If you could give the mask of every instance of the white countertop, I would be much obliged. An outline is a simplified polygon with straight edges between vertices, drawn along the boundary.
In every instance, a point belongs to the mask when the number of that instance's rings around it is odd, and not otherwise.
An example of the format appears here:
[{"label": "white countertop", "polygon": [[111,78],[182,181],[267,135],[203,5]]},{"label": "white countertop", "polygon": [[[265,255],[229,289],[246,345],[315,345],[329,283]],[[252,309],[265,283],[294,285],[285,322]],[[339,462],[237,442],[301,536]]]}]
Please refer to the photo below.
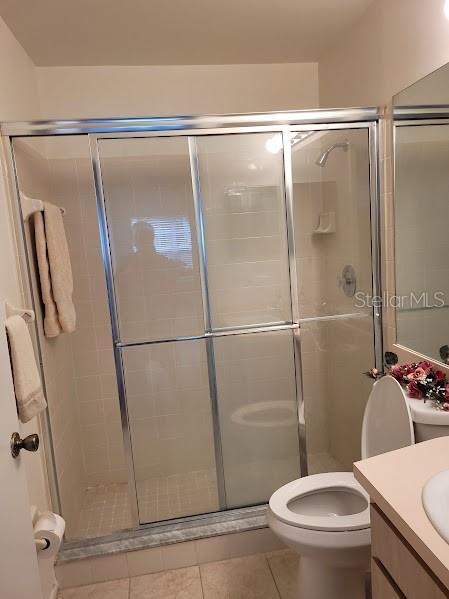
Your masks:
[{"label": "white countertop", "polygon": [[[371,501],[379,507],[445,586],[449,589],[449,545],[435,530],[424,511],[421,500],[422,488],[429,478],[441,471],[449,469],[449,436],[420,443],[354,463],[354,473],[355,477],[371,497]],[[449,505],[447,505],[447,516],[449,519]]]}]

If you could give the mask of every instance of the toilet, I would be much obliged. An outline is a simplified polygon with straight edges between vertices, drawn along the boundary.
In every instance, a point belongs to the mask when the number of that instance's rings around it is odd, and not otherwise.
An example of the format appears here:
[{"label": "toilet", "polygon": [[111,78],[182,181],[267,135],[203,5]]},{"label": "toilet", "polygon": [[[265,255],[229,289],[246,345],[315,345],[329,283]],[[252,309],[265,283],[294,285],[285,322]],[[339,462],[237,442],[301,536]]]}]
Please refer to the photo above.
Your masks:
[{"label": "toilet", "polygon": [[[350,472],[334,472],[308,476],[291,482],[278,489],[269,499],[268,524],[275,534],[288,546],[300,555],[297,599],[365,599],[365,574],[369,570],[371,537],[370,527],[369,496]],[[428,403],[408,398],[400,384],[390,375],[375,382],[365,409],[362,430],[361,454],[363,459],[414,444],[416,429],[418,439],[423,440],[449,434],[449,413],[434,410]]]}]

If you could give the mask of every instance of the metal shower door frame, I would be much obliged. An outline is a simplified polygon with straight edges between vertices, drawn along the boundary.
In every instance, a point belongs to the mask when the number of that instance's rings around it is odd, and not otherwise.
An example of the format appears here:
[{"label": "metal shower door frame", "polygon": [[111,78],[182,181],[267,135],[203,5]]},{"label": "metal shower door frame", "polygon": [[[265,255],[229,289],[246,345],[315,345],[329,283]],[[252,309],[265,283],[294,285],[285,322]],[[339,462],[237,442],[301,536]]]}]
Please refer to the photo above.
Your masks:
[{"label": "metal shower door frame", "polygon": [[[113,338],[113,347],[118,389],[120,412],[128,476],[128,483],[132,514],[133,526],[146,525],[139,520],[138,499],[134,466],[132,442],[126,395],[126,387],[122,353],[123,348],[170,342],[192,341],[205,339],[213,431],[218,494],[220,511],[226,510],[226,494],[218,400],[214,347],[213,338],[235,335],[291,330],[294,355],[295,384],[297,393],[298,431],[301,476],[307,475],[307,465],[305,439],[299,429],[299,416],[302,400],[300,373],[300,353],[297,348],[299,328],[299,312],[295,249],[293,234],[293,222],[290,143],[285,143],[288,138],[288,128],[284,126],[280,128],[243,128],[230,132],[226,129],[220,129],[219,134],[224,135],[268,132],[281,134],[283,141],[283,188],[288,250],[289,283],[292,313],[292,319],[287,321],[264,323],[254,325],[219,328],[212,328],[207,267],[207,256],[204,232],[204,221],[196,139],[199,133],[188,131],[150,132],[107,134],[89,134],[89,138],[94,176],[101,244],[106,280]],[[158,340],[124,342],[121,340],[114,279],[114,273],[105,199],[101,169],[101,160],[98,142],[103,139],[130,139],[136,138],[185,137],[188,144],[200,270],[200,278],[203,309],[204,335]],[[217,135],[218,131],[202,130],[200,135]]]},{"label": "metal shower door frame", "polygon": [[[131,436],[128,414],[121,348],[171,341],[185,341],[205,338],[208,368],[217,480],[220,510],[226,510],[226,496],[217,389],[213,337],[292,329],[298,418],[298,432],[301,476],[307,475],[307,454],[305,430],[300,427],[300,414],[303,410],[303,389],[301,359],[300,312],[298,293],[299,287],[296,265],[296,246],[294,236],[294,206],[290,134],[296,131],[308,132],[355,129],[364,129],[368,131],[372,246],[373,295],[380,294],[379,204],[378,197],[378,154],[377,123],[358,122],[354,123],[338,123],[269,127],[249,127],[191,130],[148,131],[98,134],[89,134],[96,190],[101,242],[106,275],[114,343],[114,351],[124,443],[129,477],[130,496],[134,504],[132,512],[134,526],[141,525],[138,516],[138,501],[135,478]],[[121,342],[114,286],[111,250],[107,224],[107,216],[102,179],[98,141],[102,139],[160,138],[161,137],[186,137],[188,143],[199,256],[201,289],[203,304],[204,335],[144,342]],[[279,323],[265,323],[259,326],[230,327],[222,330],[212,328],[207,270],[207,257],[204,233],[204,222],[196,140],[199,136],[262,133],[282,134],[283,144],[282,150],[285,208],[292,317],[290,321]],[[379,310],[373,312],[374,346],[377,366],[382,363],[382,331],[381,314]],[[325,319],[335,319],[331,316]]]},{"label": "metal shower door frame", "polygon": [[[283,139],[284,185],[292,308],[292,321],[280,323],[269,323],[265,326],[208,332],[203,336],[176,339],[181,340],[205,339],[212,345],[214,337],[280,330],[291,330],[294,344],[297,393],[298,423],[303,404],[300,345],[300,322],[293,222],[293,189],[291,165],[291,150],[289,134],[294,131],[322,131],[340,129],[366,128],[369,132],[370,191],[371,207],[373,294],[381,295],[380,250],[380,207],[378,162],[379,158],[379,111],[375,108],[347,109],[298,111],[237,115],[219,115],[196,117],[184,117],[105,119],[91,119],[67,121],[44,121],[9,123],[2,123],[0,129],[4,140],[13,200],[13,210],[16,232],[18,236],[20,260],[24,273],[28,274],[27,295],[32,295],[30,289],[31,274],[27,263],[25,242],[21,218],[19,190],[12,141],[17,137],[72,135],[88,137],[91,149],[92,170],[94,175],[103,260],[105,267],[112,327],[114,336],[114,354],[119,388],[122,388],[120,407],[125,448],[127,455],[133,525],[137,528],[153,526],[141,524],[138,519],[138,508],[126,403],[121,352],[121,347],[137,345],[133,342],[126,344],[118,342],[118,324],[113,285],[113,275],[99,160],[97,139],[110,138],[139,137],[192,136],[261,132],[282,133]],[[49,475],[53,506],[60,511],[58,483],[54,462],[52,434],[49,430],[47,461],[50,467]],[[380,312],[373,313],[376,361],[378,368],[382,363],[382,324]],[[299,433],[299,444],[301,476],[307,475],[307,458],[304,429]],[[181,519],[187,521],[207,516],[188,516]]]}]

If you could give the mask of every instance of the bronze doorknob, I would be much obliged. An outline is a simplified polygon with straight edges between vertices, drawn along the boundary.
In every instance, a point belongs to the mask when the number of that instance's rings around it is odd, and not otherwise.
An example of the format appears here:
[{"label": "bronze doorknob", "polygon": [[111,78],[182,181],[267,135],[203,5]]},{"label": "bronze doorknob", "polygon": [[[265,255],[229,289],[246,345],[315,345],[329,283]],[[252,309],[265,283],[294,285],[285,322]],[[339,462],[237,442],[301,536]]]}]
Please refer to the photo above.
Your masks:
[{"label": "bronze doorknob", "polygon": [[25,439],[21,439],[19,433],[15,432],[12,435],[10,444],[11,448],[11,453],[13,458],[17,458],[19,455],[21,450],[24,449],[31,452],[36,452],[39,447],[39,438],[38,434],[32,434],[28,435]]}]

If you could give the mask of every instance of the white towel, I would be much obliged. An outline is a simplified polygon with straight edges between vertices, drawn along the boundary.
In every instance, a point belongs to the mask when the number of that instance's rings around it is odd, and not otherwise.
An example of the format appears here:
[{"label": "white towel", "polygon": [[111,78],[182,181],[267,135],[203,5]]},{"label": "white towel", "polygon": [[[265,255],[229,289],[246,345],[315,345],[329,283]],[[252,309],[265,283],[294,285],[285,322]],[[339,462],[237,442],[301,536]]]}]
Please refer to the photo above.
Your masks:
[{"label": "white towel", "polygon": [[44,396],[40,376],[35,357],[31,339],[27,325],[21,316],[15,315],[8,318],[5,323],[9,342],[13,374],[15,392],[19,417],[22,422],[26,423],[40,412],[46,408],[47,404]]},{"label": "white towel", "polygon": [[69,253],[61,211],[58,207],[44,201],[44,213],[37,212],[34,216],[36,248],[43,302],[45,306],[44,331],[47,337],[56,337],[61,331],[69,333],[75,331],[76,321],[76,314],[72,298],[73,290],[73,279]]}]

